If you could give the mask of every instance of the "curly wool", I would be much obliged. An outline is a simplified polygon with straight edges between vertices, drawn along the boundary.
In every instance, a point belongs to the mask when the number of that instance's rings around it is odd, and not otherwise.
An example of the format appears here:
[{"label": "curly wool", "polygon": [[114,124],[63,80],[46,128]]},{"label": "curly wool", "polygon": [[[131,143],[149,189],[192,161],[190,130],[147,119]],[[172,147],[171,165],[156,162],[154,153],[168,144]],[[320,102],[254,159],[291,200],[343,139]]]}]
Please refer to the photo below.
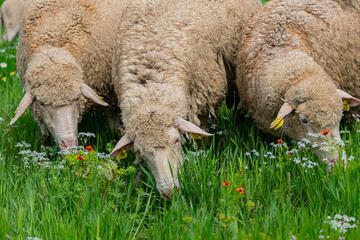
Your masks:
[{"label": "curly wool", "polygon": [[[136,108],[142,109],[147,105],[154,106],[152,112],[156,112],[159,125],[168,126],[176,116],[186,119],[200,126],[200,116],[213,114],[218,105],[225,97],[228,87],[225,64],[235,65],[236,53],[244,20],[261,5],[259,0],[222,0],[218,1],[208,0],[196,0],[192,1],[184,0],[138,0],[131,2],[123,15],[119,28],[113,66],[113,81],[122,113],[122,119],[127,132],[135,132],[130,135],[134,138],[136,130],[143,120],[149,118],[146,110],[143,117],[133,117],[134,110],[138,116],[143,113]],[[154,136],[147,138],[146,134],[155,134],[150,128],[147,133],[141,135],[147,145],[157,144]],[[162,109],[172,109],[170,115],[164,113]],[[156,135],[156,139],[161,139],[161,135]]]},{"label": "curly wool", "polygon": [[[103,96],[105,101],[112,106],[109,110],[116,108],[116,99],[111,80],[111,64],[117,24],[127,1],[111,0],[107,1],[97,0],[79,0],[75,1],[59,0],[34,0],[29,3],[23,21],[17,55],[17,68],[25,89],[34,94],[37,99],[56,106],[66,105],[74,99],[79,97],[80,92],[79,85],[84,83],[94,89],[98,95]],[[95,104],[91,101],[87,101],[88,107]]]},{"label": "curly wool", "polygon": [[[270,124],[275,118],[284,100],[299,112],[303,112],[310,119],[312,124],[320,128],[332,125],[340,120],[342,116],[342,101],[335,89],[341,89],[356,97],[360,97],[360,20],[358,1],[325,0],[321,1],[311,0],[289,0],[285,1],[270,1],[247,22],[241,42],[243,46],[238,55],[237,83],[241,98],[243,99],[256,123],[263,131],[277,136],[282,133],[269,128]],[[299,120],[289,116],[281,129],[283,133],[299,140],[307,135],[299,129],[289,129],[286,122],[291,123]]]},{"label": "curly wool", "polygon": [[143,106],[139,106],[133,110],[126,129],[131,139],[138,139],[140,144],[145,147],[146,151],[152,151],[152,148],[169,146],[171,144],[166,136],[166,131],[171,127],[175,125],[176,117],[176,113],[172,109],[168,108],[163,108],[162,106],[155,103],[151,103]]},{"label": "curly wool", "polygon": [[[51,105],[55,107],[69,104],[74,100],[78,98],[83,81],[83,76],[82,69],[71,54],[67,51],[63,49],[53,48],[45,48],[41,47],[33,56],[26,73],[25,78],[27,80],[25,88],[36,97],[37,95],[37,100],[47,105]],[[41,94],[45,92],[48,94]]]}]

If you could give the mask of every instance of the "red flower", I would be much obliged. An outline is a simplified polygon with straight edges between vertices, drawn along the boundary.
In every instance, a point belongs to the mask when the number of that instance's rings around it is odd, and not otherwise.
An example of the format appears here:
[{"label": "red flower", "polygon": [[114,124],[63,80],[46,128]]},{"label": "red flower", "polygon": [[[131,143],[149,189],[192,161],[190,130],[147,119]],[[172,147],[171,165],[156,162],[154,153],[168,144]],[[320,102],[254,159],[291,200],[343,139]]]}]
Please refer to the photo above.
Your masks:
[{"label": "red flower", "polygon": [[228,181],[224,181],[226,182],[223,182],[223,186],[225,186],[226,187],[230,185],[230,183]]},{"label": "red flower", "polygon": [[339,223],[342,225],[345,223],[341,222]]},{"label": "red flower", "polygon": [[292,154],[288,154],[289,158],[291,155]]},{"label": "red flower", "polygon": [[322,135],[326,136],[330,131],[331,130],[325,129],[319,133],[323,134]]},{"label": "red flower", "polygon": [[10,133],[12,131],[10,129],[6,132]]},{"label": "red flower", "polygon": [[89,152],[93,151],[93,147],[92,146],[88,146],[87,145],[86,150]]},{"label": "red flower", "polygon": [[239,171],[240,174],[243,174],[243,171]]},{"label": "red flower", "polygon": [[85,159],[84,156],[78,155],[77,158],[78,160],[83,161]]},{"label": "red flower", "polygon": [[241,194],[245,193],[244,192],[244,188],[240,187],[241,188],[238,188],[235,190]]},{"label": "red flower", "polygon": [[282,139],[278,139],[277,142],[279,144],[283,144],[284,143]]}]

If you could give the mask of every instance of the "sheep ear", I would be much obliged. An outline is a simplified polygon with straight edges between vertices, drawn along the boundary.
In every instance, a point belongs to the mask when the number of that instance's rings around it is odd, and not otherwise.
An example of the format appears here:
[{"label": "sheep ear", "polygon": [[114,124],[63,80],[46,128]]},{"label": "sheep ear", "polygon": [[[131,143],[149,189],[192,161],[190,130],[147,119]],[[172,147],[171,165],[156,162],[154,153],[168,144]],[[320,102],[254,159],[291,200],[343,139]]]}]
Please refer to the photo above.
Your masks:
[{"label": "sheep ear", "polygon": [[33,95],[29,92],[26,92],[26,93],[20,103],[16,111],[15,117],[11,119],[10,125],[13,125],[25,112],[28,107],[33,103],[34,99]]},{"label": "sheep ear", "polygon": [[203,130],[194,124],[179,117],[177,120],[177,128],[182,131],[184,132],[188,132],[193,134],[197,134],[197,135],[206,137],[213,136],[213,134],[211,134]]},{"label": "sheep ear", "polygon": [[355,98],[349,94],[344,91],[340,90],[341,89],[336,89],[337,92],[340,96],[344,102],[344,109],[348,111],[350,107],[354,107],[360,105],[360,100],[356,98]]},{"label": "sheep ear", "polygon": [[94,90],[87,85],[86,84],[82,84],[81,91],[82,94],[86,97],[90,99],[96,103],[103,106],[108,106],[108,104],[102,100],[101,100],[100,96],[98,96]]},{"label": "sheep ear", "polygon": [[284,121],[284,118],[290,114],[294,109],[291,106],[291,105],[286,102],[284,102],[284,103],[280,109],[278,113],[277,118],[271,123],[270,128],[274,128],[274,130],[276,130],[282,126]]},{"label": "sheep ear", "polygon": [[121,153],[122,149],[127,150],[132,146],[133,142],[129,137],[128,134],[125,134],[118,142],[110,154],[111,157],[115,158]]}]

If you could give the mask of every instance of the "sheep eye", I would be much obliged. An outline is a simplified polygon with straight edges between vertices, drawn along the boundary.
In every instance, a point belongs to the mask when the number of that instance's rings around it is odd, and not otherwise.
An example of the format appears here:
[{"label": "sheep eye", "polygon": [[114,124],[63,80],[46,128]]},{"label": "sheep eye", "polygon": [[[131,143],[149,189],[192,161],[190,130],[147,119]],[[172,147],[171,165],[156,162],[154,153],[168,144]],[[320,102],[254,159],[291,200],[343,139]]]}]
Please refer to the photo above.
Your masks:
[{"label": "sheep eye", "polygon": [[141,151],[139,150],[135,150],[135,154],[137,155],[141,155]]},{"label": "sheep eye", "polygon": [[301,118],[300,120],[302,124],[308,124],[308,120],[305,118]]},{"label": "sheep eye", "polygon": [[45,105],[45,104],[39,102],[39,105],[42,109],[47,110],[46,106]]},{"label": "sheep eye", "polygon": [[176,139],[174,143],[174,145],[178,144],[181,140],[181,138],[179,137],[177,138]]}]

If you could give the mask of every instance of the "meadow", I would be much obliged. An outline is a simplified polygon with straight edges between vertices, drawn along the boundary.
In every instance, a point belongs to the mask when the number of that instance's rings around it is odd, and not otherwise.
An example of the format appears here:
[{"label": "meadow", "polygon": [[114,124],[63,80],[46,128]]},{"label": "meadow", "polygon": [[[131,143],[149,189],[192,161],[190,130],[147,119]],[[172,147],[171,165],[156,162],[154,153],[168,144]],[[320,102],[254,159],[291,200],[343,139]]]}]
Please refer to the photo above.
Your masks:
[{"label": "meadow", "polygon": [[230,108],[223,104],[216,117],[210,120],[208,130],[215,135],[200,147],[190,140],[184,145],[185,159],[180,178],[180,187],[170,202],[163,200],[156,189],[155,180],[146,166],[142,167],[143,175],[135,186],[134,181],[139,170],[132,163],[136,157],[130,152],[123,159],[112,159],[108,155],[115,143],[115,137],[105,122],[105,116],[95,110],[86,115],[79,127],[79,149],[59,154],[59,150],[54,141],[48,148],[40,145],[40,131],[29,110],[11,128],[8,124],[23,96],[22,88],[16,69],[16,43],[0,42],[0,239],[235,239],[359,239],[360,201],[360,164],[359,160],[360,125],[358,116],[352,116],[353,121],[341,123],[341,134],[348,161],[346,170],[341,162],[334,162],[330,171],[325,163],[312,153],[311,149],[318,147],[304,139],[298,142],[284,137],[276,138],[264,135],[256,127],[247,112],[237,113],[234,106]]}]

